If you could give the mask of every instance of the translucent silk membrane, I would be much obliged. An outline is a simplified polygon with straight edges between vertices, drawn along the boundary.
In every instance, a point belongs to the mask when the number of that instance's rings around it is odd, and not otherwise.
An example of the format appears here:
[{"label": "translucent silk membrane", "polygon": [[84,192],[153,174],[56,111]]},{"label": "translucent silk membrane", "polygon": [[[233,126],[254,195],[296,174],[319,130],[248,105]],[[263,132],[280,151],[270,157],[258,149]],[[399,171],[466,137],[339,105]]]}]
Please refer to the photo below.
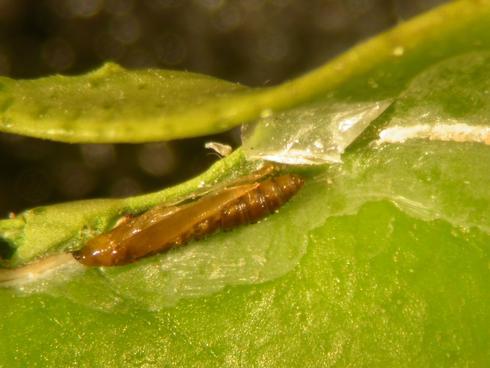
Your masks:
[{"label": "translucent silk membrane", "polygon": [[327,100],[279,113],[265,112],[260,120],[254,124],[244,125],[242,129],[242,138],[243,148],[250,159],[262,159],[275,162],[294,165],[312,165],[341,162],[341,156],[347,147],[368,127],[370,123],[382,114],[392,102],[392,100],[372,101],[349,103]]}]

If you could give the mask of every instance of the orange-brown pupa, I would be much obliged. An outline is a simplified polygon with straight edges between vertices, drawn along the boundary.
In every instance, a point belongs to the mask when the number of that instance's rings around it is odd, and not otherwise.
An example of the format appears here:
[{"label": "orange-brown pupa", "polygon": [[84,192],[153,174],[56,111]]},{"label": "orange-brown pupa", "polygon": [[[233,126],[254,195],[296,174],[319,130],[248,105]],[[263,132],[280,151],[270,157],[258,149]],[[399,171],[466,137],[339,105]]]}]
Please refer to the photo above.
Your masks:
[{"label": "orange-brown pupa", "polygon": [[193,239],[199,239],[220,229],[229,229],[244,224],[255,222],[274,212],[292,197],[303,186],[303,179],[298,175],[292,173],[271,177],[262,181],[225,188],[217,192],[208,194],[193,202],[178,206],[164,207],[158,206],[153,209],[118,226],[111,231],[91,239],[82,249],[73,253],[74,257],[80,262],[88,266],[110,266],[128,264],[141,258],[167,250],[172,247],[183,244]]}]

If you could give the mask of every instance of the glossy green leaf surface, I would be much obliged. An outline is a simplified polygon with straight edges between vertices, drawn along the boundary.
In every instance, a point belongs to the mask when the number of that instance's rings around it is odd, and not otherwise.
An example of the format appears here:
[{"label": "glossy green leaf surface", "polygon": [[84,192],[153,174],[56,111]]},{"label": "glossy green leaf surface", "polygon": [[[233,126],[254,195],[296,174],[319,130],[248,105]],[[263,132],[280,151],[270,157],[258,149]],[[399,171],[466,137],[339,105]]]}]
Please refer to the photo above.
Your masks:
[{"label": "glossy green leaf surface", "polygon": [[[490,158],[487,81],[490,44],[490,3],[468,1],[451,4],[414,20],[351,51],[321,69],[290,84],[309,93],[281,99],[287,85],[277,87],[270,109],[299,103],[301,111],[319,112],[318,103],[394,100],[391,104],[344,153],[341,164],[299,170],[307,178],[305,187],[276,213],[254,225],[244,226],[123,267],[86,269],[73,263],[35,281],[0,288],[0,365],[10,366],[265,366],[403,366],[487,366],[490,362],[490,234]],[[252,170],[240,151],[220,162],[203,177],[163,192],[116,202],[101,201],[62,205],[14,219],[0,222],[2,236],[16,246],[13,258],[18,264],[43,254],[81,245],[83,229],[98,233],[110,225],[116,215],[143,210],[155,204],[189,196],[208,184],[216,184]],[[322,78],[340,65],[344,66],[328,87],[321,86]],[[375,47],[397,44],[403,40],[403,47],[389,56]],[[42,226],[51,228],[67,224],[54,239]],[[335,86],[331,93],[310,103],[305,100]],[[33,239],[44,239],[42,245],[25,240],[28,228]],[[285,119],[299,115],[293,111],[277,114]],[[373,46],[371,59],[353,57],[370,51]],[[310,123],[298,120],[298,129]]]}]

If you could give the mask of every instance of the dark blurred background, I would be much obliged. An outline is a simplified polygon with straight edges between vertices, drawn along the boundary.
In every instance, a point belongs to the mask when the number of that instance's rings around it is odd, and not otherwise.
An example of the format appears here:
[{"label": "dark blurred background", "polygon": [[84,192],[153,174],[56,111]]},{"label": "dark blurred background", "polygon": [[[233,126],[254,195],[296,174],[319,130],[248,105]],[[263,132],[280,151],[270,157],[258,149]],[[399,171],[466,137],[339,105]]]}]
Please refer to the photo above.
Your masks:
[{"label": "dark blurred background", "polygon": [[[0,74],[17,78],[33,78],[55,73],[78,74],[94,68],[109,59],[129,68],[157,67],[195,71],[253,86],[273,85],[307,72],[360,41],[445,1],[443,0],[60,0],[0,0]],[[237,130],[221,135],[196,139],[136,145],[68,145],[0,133],[0,216],[34,206],[62,201],[85,198],[126,196],[163,188],[191,177],[206,169],[218,157],[203,148],[204,141],[215,140],[236,146],[240,143]]]}]

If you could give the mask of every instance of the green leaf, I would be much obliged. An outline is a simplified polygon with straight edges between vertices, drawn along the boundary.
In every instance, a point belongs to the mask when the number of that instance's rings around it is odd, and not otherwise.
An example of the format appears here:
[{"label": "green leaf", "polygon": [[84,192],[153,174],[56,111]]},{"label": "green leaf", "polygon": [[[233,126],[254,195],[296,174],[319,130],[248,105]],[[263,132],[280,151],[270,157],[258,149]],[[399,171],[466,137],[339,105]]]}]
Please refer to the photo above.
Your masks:
[{"label": "green leaf", "polygon": [[[394,102],[342,155],[343,163],[305,170],[306,186],[277,213],[254,225],[244,226],[124,267],[86,269],[73,263],[35,281],[0,289],[1,318],[0,365],[13,366],[192,366],[487,366],[490,362],[490,265],[490,139],[488,83],[490,76],[490,2],[459,1],[438,9],[352,50],[312,74],[264,93],[270,100],[259,107],[275,109],[301,104],[296,111],[273,114],[279,123],[300,115],[313,117],[298,121],[298,128],[322,129],[310,121],[322,122],[318,105],[343,102],[346,110],[363,102],[389,100]],[[200,182],[217,183],[253,170],[239,150],[200,178],[168,191],[116,202],[85,202],[45,208],[45,214],[52,210],[50,231],[74,216],[68,234],[96,218],[106,218],[94,231],[100,231],[126,210],[138,212],[160,201],[169,202],[203,189]],[[0,233],[13,244],[22,244],[24,254],[38,245],[22,241],[28,215],[0,222]],[[53,248],[44,248],[37,255],[80,242],[73,234]],[[32,229],[46,221],[41,212]],[[313,102],[309,99],[328,91],[332,92]]]},{"label": "green leaf", "polygon": [[343,99],[378,100],[389,98],[399,93],[414,74],[436,61],[458,53],[488,48],[487,22],[490,11],[485,1],[467,1],[456,2],[401,25],[394,31],[373,39],[345,53],[324,66],[300,78],[276,87],[251,89],[239,85],[192,73],[156,70],[127,71],[114,64],[107,64],[98,70],[79,77],[56,76],[32,80],[13,80],[5,77],[0,79],[0,131],[66,142],[144,142],[175,139],[216,133],[255,119],[262,114],[289,108],[333,92]]},{"label": "green leaf", "polygon": [[54,76],[33,80],[12,80],[8,78],[1,78],[0,104],[1,108],[0,127],[2,131],[37,137],[69,142],[133,142],[150,141],[200,135],[215,131],[222,131],[228,127],[220,121],[223,115],[234,113],[228,109],[224,109],[224,105],[237,94],[248,93],[245,87],[194,73],[160,70],[151,70],[129,71],[109,62],[99,69],[82,76]]}]

